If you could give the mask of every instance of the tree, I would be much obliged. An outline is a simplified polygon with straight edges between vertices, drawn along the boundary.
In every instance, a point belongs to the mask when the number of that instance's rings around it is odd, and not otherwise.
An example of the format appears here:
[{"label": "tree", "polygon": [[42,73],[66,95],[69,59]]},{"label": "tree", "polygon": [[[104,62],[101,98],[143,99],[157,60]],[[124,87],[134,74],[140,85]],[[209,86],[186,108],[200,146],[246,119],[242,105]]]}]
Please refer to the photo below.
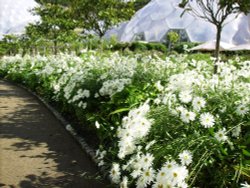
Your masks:
[{"label": "tree", "polygon": [[37,7],[33,10],[33,13],[40,16],[40,21],[34,24],[30,24],[26,29],[26,31],[27,35],[31,38],[33,42],[41,40],[41,39],[45,39],[53,43],[53,50],[55,55],[57,54],[58,48],[58,43],[61,42],[65,43],[68,42],[73,38],[77,38],[77,35],[74,31],[75,27],[77,26],[77,22],[74,20],[72,18],[71,12],[69,8],[58,4],[44,3]]},{"label": "tree", "polygon": [[0,48],[1,54],[4,54],[13,55],[17,54],[20,48],[18,36],[11,34],[7,35],[4,35],[4,36],[0,42],[1,42],[0,44]]},{"label": "tree", "polygon": [[171,51],[171,47],[179,41],[180,37],[178,33],[173,31],[169,31],[171,32],[168,32],[167,36],[165,37],[167,37],[167,41],[169,53]]},{"label": "tree", "polygon": [[93,32],[101,37],[105,34],[105,32],[113,26],[125,20],[128,20],[134,13],[134,3],[131,1],[125,2],[127,1],[119,0],[72,0],[71,6],[74,13],[74,17],[80,22],[81,22],[81,26],[83,29],[85,33],[93,33]]},{"label": "tree", "polygon": [[67,6],[71,3],[67,0],[36,0],[37,3],[42,4],[50,3],[51,4],[57,4],[65,6]]},{"label": "tree", "polygon": [[247,13],[250,12],[250,1],[248,0],[182,0],[182,1],[179,5],[180,7],[185,9],[184,13],[187,11],[194,15],[199,17],[215,25],[217,30],[216,37],[216,43],[215,54],[216,62],[214,66],[214,73],[217,73],[217,61],[218,63],[220,49],[219,49],[221,37],[221,33],[224,26],[229,15],[236,13],[237,14],[241,12]]}]

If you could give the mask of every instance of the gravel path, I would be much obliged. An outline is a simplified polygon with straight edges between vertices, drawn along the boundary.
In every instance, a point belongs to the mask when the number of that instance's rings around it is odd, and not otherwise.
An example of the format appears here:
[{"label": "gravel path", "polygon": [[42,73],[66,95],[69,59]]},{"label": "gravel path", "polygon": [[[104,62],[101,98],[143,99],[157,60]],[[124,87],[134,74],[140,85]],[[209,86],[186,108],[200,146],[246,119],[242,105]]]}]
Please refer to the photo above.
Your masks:
[{"label": "gravel path", "polygon": [[18,187],[25,188],[29,188],[33,187],[40,188],[102,188],[107,187],[105,182],[87,178],[82,174],[94,175],[98,172],[96,167],[89,158],[80,148],[73,138],[68,134],[58,120],[32,95],[23,89],[4,81],[0,81],[0,187],[6,187],[14,188]]}]

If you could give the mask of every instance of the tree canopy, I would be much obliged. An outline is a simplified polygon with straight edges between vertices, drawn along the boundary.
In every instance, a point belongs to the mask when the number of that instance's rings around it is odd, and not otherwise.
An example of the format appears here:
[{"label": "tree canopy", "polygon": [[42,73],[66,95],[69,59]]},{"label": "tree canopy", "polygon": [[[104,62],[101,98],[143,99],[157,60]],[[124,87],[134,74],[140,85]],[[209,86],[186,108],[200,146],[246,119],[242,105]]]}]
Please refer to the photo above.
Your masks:
[{"label": "tree canopy", "polygon": [[34,24],[30,24],[26,29],[26,33],[29,38],[35,43],[39,40],[43,39],[54,43],[54,52],[56,55],[57,51],[57,43],[60,42],[67,42],[72,39],[76,37],[76,32],[75,34],[74,30],[77,25],[77,22],[71,18],[71,13],[69,8],[58,4],[44,3],[41,6],[37,7],[33,10],[33,13],[40,16],[40,21],[39,21]]},{"label": "tree canopy", "polygon": [[99,35],[100,37],[104,35],[106,31],[112,27],[113,26],[121,22],[129,19],[134,13],[134,5],[132,1],[130,2],[125,2],[121,0],[101,0],[103,1],[97,0],[72,0],[71,6],[74,13],[74,17],[78,20],[85,32],[93,32]]},{"label": "tree canopy", "polygon": [[[104,35],[107,30],[121,22],[125,21],[130,19],[136,11],[146,5],[150,0],[136,0],[132,1],[116,0],[74,0],[70,1],[64,0],[35,0],[43,6],[47,4],[60,5],[66,7],[71,11],[71,20],[78,20],[78,28],[82,28],[82,32],[87,34],[91,33],[96,34],[101,37]],[[41,12],[36,12],[39,14]]]}]

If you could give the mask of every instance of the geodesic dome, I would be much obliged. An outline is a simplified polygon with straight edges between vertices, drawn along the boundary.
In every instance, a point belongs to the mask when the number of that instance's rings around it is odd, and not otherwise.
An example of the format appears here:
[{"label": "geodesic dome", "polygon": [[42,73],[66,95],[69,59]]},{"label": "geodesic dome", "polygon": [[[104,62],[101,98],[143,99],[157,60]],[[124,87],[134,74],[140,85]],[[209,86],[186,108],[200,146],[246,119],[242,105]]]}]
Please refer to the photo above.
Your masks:
[{"label": "geodesic dome", "polygon": [[28,24],[36,21],[39,20],[38,16],[33,15],[28,11],[38,5],[34,0],[0,0],[0,39],[6,34],[20,34],[24,32],[25,28]]},{"label": "geodesic dome", "polygon": [[[216,27],[212,24],[202,19],[186,13],[181,17],[183,10],[178,6],[181,0],[151,0],[148,4],[137,12],[129,22],[123,23],[119,26],[111,30],[106,33],[105,37],[111,37],[112,35],[116,35],[118,40],[122,42],[130,42],[136,40],[154,41],[158,42],[160,41],[164,41],[168,32],[172,30],[176,31],[182,35],[186,35],[187,40],[193,42],[202,42],[211,41],[216,38]],[[227,20],[222,32],[221,40],[230,44],[237,44],[250,43],[250,15],[246,16],[242,14],[238,16],[234,15],[230,15]]]}]

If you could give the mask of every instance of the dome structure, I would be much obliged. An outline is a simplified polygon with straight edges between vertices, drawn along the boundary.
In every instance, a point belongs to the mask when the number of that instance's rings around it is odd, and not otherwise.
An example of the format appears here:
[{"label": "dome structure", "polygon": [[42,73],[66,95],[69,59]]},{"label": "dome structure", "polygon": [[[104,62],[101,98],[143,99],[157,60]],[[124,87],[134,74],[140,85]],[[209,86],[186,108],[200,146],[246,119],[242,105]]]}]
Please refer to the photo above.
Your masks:
[{"label": "dome structure", "polygon": [[[166,3],[166,0],[151,0],[148,4],[137,12],[129,22],[123,23],[119,26],[115,28],[110,30],[106,33],[105,37],[111,37],[112,35],[116,35],[118,40],[122,42],[130,42],[136,40],[143,40],[151,42],[157,42],[166,40],[166,35],[169,31],[173,30],[177,32],[182,35],[186,36],[187,40],[193,42],[204,42],[211,41],[215,40],[216,36],[216,28],[213,24],[208,22],[203,19],[194,16],[188,13],[186,13],[181,17],[183,10],[178,6],[181,0],[168,0]],[[221,39],[221,41],[231,44],[237,44],[250,43],[250,15],[247,16],[243,14],[238,16],[234,15],[230,15],[226,21],[226,24],[223,28]]]},{"label": "dome structure", "polygon": [[38,5],[34,0],[0,0],[0,39],[6,34],[20,34],[24,32],[25,28],[28,24],[36,21],[40,19],[38,18],[40,17],[32,15],[30,12],[31,9]]}]

